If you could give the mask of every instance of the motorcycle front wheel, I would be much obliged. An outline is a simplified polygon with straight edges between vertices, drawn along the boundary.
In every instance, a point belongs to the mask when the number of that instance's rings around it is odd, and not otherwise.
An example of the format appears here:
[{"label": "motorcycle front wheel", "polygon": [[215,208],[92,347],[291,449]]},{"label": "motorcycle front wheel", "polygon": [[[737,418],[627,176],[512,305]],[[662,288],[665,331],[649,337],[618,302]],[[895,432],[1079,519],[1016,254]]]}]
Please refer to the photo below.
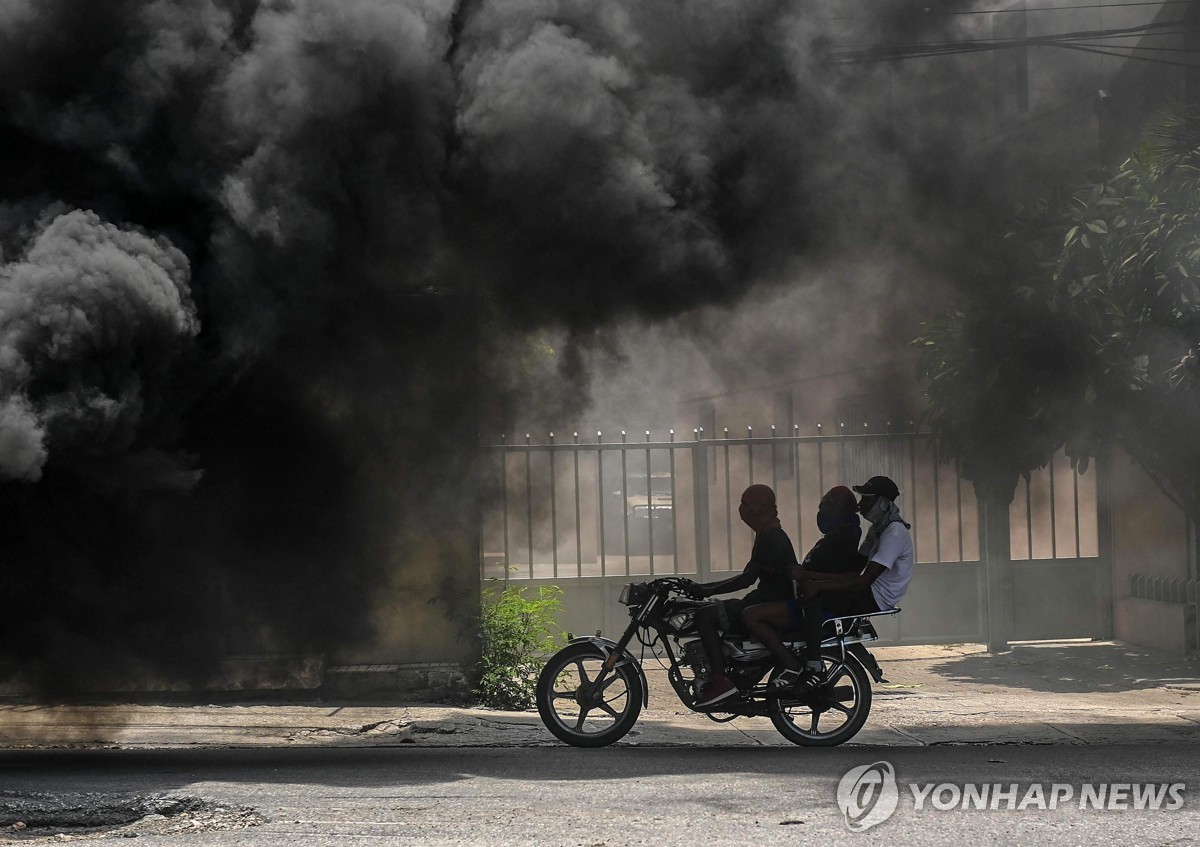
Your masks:
[{"label": "motorcycle front wheel", "polygon": [[644,693],[639,674],[633,663],[620,663],[600,681],[600,674],[606,655],[597,645],[589,643],[580,643],[567,646],[550,658],[539,677],[536,689],[536,702],[541,719],[551,733],[564,742],[579,747],[598,747],[608,745],[622,738],[632,727],[640,714]]},{"label": "motorcycle front wheel", "polygon": [[768,704],[769,715],[777,731],[790,742],[803,746],[837,746],[851,739],[864,725],[871,709],[872,693],[869,675],[863,666],[853,655],[847,654],[844,662],[834,650],[822,653],[823,668],[823,685],[806,695],[773,697]]}]

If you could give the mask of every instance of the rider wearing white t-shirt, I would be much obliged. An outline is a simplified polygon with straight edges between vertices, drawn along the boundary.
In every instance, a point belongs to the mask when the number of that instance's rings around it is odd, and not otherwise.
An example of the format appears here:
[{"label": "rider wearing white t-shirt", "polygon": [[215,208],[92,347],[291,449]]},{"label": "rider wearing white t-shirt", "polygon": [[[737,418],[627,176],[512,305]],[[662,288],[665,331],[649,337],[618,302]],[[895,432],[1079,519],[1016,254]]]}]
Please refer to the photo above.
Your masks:
[{"label": "rider wearing white t-shirt", "polygon": [[860,513],[871,525],[858,550],[866,565],[858,574],[821,574],[798,570],[795,575],[802,593],[809,597],[826,595],[825,607],[874,605],[874,609],[848,609],[847,613],[888,610],[896,607],[905,594],[912,576],[914,549],[909,525],[904,522],[894,501],[900,496],[896,484],[887,477],[877,476],[853,488],[862,495],[858,507]]},{"label": "rider wearing white t-shirt", "polygon": [[[871,526],[858,550],[866,566],[857,574],[827,574],[810,572],[798,567],[793,572],[804,607],[806,629],[818,628],[823,616],[864,614],[896,608],[906,591],[912,576],[914,549],[909,525],[903,521],[894,500],[899,497],[898,486],[888,477],[875,476],[862,485],[852,486],[862,496],[857,509]],[[808,654],[804,670],[797,679],[794,674],[781,674],[773,684],[801,691],[812,689],[821,664],[819,651],[820,639],[810,631],[806,636]]]},{"label": "rider wearing white t-shirt", "polygon": [[[887,477],[876,476],[854,489],[862,495],[859,506],[860,514],[872,524],[858,550],[867,562],[867,570],[864,574],[875,572],[869,583],[873,599],[881,611],[896,608],[906,592],[912,576],[914,547],[909,525],[903,521],[895,500],[900,494],[894,482]],[[882,571],[876,571],[872,564],[882,567]]]}]

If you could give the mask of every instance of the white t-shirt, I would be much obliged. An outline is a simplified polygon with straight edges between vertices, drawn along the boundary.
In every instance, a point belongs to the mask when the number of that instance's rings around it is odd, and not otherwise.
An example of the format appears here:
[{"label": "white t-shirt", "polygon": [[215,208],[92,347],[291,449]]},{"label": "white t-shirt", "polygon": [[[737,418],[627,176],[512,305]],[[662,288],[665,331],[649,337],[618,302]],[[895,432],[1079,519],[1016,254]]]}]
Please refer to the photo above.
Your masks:
[{"label": "white t-shirt", "polygon": [[914,557],[914,548],[911,533],[902,521],[895,521],[887,526],[880,536],[878,549],[872,554],[862,551],[865,555],[869,555],[869,561],[882,565],[885,569],[871,585],[871,590],[876,603],[881,611],[896,607],[905,594],[911,580]]}]

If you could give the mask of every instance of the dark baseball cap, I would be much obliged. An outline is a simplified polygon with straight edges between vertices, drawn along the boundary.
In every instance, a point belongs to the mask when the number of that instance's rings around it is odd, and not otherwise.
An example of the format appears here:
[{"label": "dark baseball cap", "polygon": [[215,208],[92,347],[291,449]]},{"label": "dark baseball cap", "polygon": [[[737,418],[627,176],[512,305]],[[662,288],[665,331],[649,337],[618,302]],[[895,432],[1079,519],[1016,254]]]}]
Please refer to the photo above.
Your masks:
[{"label": "dark baseball cap", "polygon": [[886,476],[874,476],[861,485],[853,486],[854,491],[864,495],[878,495],[893,501],[899,497],[900,493],[896,483]]}]

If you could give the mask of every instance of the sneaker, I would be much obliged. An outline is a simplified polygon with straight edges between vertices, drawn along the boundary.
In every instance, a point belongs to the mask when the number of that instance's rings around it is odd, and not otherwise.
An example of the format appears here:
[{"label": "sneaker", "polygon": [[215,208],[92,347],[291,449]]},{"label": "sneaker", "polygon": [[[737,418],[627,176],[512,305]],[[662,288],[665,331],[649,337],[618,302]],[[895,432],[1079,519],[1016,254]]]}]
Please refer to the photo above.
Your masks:
[{"label": "sneaker", "polygon": [[712,674],[709,680],[705,683],[700,692],[695,707],[700,708],[711,706],[736,694],[738,690],[736,685],[726,676],[722,674]]},{"label": "sneaker", "polygon": [[779,694],[803,694],[811,692],[819,686],[820,682],[819,673],[811,669],[799,670],[786,669],[768,683],[768,693]]}]

